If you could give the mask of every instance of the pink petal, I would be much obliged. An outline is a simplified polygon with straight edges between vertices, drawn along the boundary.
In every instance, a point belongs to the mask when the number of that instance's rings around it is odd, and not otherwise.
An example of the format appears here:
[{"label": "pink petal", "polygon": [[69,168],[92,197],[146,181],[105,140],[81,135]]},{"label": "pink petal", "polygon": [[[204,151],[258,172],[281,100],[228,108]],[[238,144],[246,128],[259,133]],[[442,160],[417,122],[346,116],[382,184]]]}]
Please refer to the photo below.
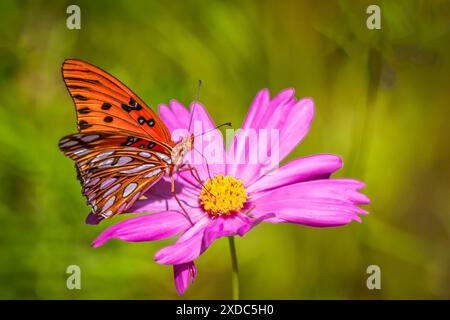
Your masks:
[{"label": "pink petal", "polygon": [[254,193],[274,189],[286,185],[305,181],[329,178],[331,174],[342,167],[342,161],[340,157],[330,154],[320,154],[306,157],[298,158],[286,164],[272,172],[263,176],[247,188],[248,193]]},{"label": "pink petal", "polygon": [[175,244],[164,248],[158,251],[155,256],[155,261],[161,264],[172,264],[174,265],[187,263],[196,259],[203,252],[202,247],[203,236],[206,228],[210,221],[209,217],[206,216],[200,220],[192,227],[187,230],[178,240]]},{"label": "pink petal", "polygon": [[[241,129],[255,128],[253,129],[259,128],[261,120],[268,111],[269,110],[270,94],[267,89],[263,89],[257,94],[254,100],[251,105],[243,124]],[[288,92],[287,95],[291,95]]]},{"label": "pink petal", "polygon": [[[196,149],[191,152],[195,164],[201,179],[205,180],[217,173],[221,173],[225,172],[225,148],[222,134],[220,130],[215,130],[216,126],[209,115],[206,109],[202,104],[197,102],[198,103],[191,103],[190,109],[192,116],[192,122],[190,130],[196,137],[194,141],[194,148]],[[191,173],[182,173],[183,177],[186,175]]]},{"label": "pink petal", "polygon": [[[191,130],[189,132],[197,136],[194,140],[194,149],[185,158],[186,162],[194,165],[203,181],[217,173],[225,173],[225,148],[222,134],[220,130],[214,130],[216,126],[210,117],[204,106],[200,102],[191,103],[190,108],[190,112],[176,100],[172,100],[170,106],[160,105],[159,110],[162,119],[167,125],[172,134],[174,134],[174,130],[179,129]],[[193,185],[199,184],[189,171],[183,172],[179,171],[178,175]],[[175,137],[175,142],[179,141],[179,137]]]},{"label": "pink petal", "polygon": [[252,129],[257,130],[261,128],[265,128],[265,120],[269,115],[270,113],[274,112],[274,108],[278,107],[278,104],[288,100],[292,97],[294,92],[293,89],[284,90],[271,101],[268,89],[262,89],[256,96],[250,107],[248,114],[242,126],[241,131],[237,132],[227,152],[228,159],[233,159],[233,162],[228,164],[226,168],[228,174],[244,181],[249,180],[257,171],[258,173],[261,165],[249,165],[246,159],[249,155],[249,148],[248,143],[238,143],[240,139],[244,139],[247,134],[247,129]]},{"label": "pink petal", "polygon": [[[145,194],[146,199],[138,200],[129,211],[134,213],[143,212],[174,211],[180,211],[181,209],[172,192],[171,191],[171,183],[168,177],[164,177],[164,178],[147,191]],[[192,214],[191,219],[193,219],[197,212],[201,210],[198,201],[198,194],[200,189],[194,188],[190,185],[185,183],[184,184],[175,179],[175,192],[185,210]]]},{"label": "pink petal", "polygon": [[188,219],[181,213],[177,211],[169,211],[153,214],[149,214],[138,216],[122,221],[106,229],[93,243],[93,247],[98,247],[102,245],[110,239],[115,238],[130,242],[137,242],[158,240],[172,236],[189,228],[191,225]]},{"label": "pink petal", "polygon": [[189,283],[193,283],[195,279],[196,275],[196,267],[194,263],[195,262],[190,262],[186,263],[173,266],[174,274],[174,278],[176,289],[179,295],[182,295],[188,287]]},{"label": "pink petal", "polygon": [[175,99],[171,100],[169,106],[162,104],[158,106],[159,113],[161,118],[171,133],[178,129],[187,129],[190,117],[190,115],[186,108],[182,105]]},{"label": "pink petal", "polygon": [[[251,128],[256,130],[263,129],[267,129],[270,137],[270,129],[278,130],[279,139],[278,162],[282,161],[295,147],[304,138],[307,133],[314,114],[314,105],[312,99],[303,99],[298,101],[294,98],[294,89],[286,89],[278,94],[275,98],[267,103],[267,92],[265,91],[259,93],[252,106],[249,113],[249,119],[244,122],[247,128]],[[231,159],[234,153],[234,162],[227,165],[227,174],[233,175],[249,184],[253,182],[263,174],[270,170],[274,163],[261,163],[262,159],[258,159],[260,163],[256,164],[249,164],[246,160],[250,153],[249,143],[239,143],[240,139],[245,139],[246,132],[242,131],[236,135],[227,154]],[[267,150],[269,154],[275,153],[271,148],[270,140],[268,140]]]},{"label": "pink petal", "polygon": [[280,131],[280,161],[282,161],[304,138],[308,132],[314,115],[314,103],[312,99],[308,98],[305,98],[300,100],[293,105],[288,107],[285,107],[287,115],[285,115],[287,121],[286,121],[279,127]]},{"label": "pink petal", "polygon": [[195,260],[211,245],[214,240],[226,236],[238,235],[242,236],[252,228],[263,220],[273,217],[273,214],[260,215],[257,219],[253,219],[243,214],[239,213],[231,216],[206,217],[185,233],[174,245],[166,247],[157,252],[155,259],[158,263],[165,264],[180,264]]},{"label": "pink petal", "polygon": [[358,204],[368,204],[370,201],[367,196],[356,191],[365,185],[357,180],[347,179],[325,179],[298,183],[286,186],[270,191],[256,194],[252,200],[253,203],[256,207],[252,214],[258,216],[269,213],[275,213],[275,218],[267,220],[274,223],[283,222],[296,223],[305,225],[318,227],[337,226],[347,224],[353,220],[362,221],[357,214],[366,214],[368,212],[356,206]]},{"label": "pink petal", "polygon": [[275,215],[269,214],[259,216],[257,219],[251,218],[243,213],[239,213],[230,217],[224,216],[220,216],[213,220],[208,227],[205,232],[203,246],[206,248],[210,246],[213,241],[222,237],[238,235],[242,237],[255,226],[264,220],[271,218]]}]

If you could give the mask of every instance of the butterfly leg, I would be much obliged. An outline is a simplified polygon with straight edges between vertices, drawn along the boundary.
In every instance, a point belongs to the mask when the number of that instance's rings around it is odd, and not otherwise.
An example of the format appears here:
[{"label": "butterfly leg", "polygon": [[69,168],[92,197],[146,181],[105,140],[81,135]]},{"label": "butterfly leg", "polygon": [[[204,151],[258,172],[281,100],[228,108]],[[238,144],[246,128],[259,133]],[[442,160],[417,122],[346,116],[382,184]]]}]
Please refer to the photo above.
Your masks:
[{"label": "butterfly leg", "polygon": [[201,188],[207,192],[212,196],[213,196],[211,192],[207,189],[204,186],[204,182],[202,181],[196,168],[186,164],[185,163],[186,167],[182,167],[177,170],[180,171],[190,171],[191,174],[194,179],[200,184]]},{"label": "butterfly leg", "polygon": [[203,152],[201,152],[193,146],[193,150],[194,150],[201,155],[201,156],[205,162],[209,178],[210,179],[212,180],[212,176],[210,170],[208,162],[206,158],[202,153]]},{"label": "butterfly leg", "polygon": [[170,175],[171,187],[171,191],[179,206],[182,210],[185,216],[189,221],[192,224],[190,225],[194,225],[194,224],[190,218],[189,214],[188,213],[182,204],[175,191],[175,183],[173,174]]},{"label": "butterfly leg", "polygon": [[190,171],[191,173],[191,174],[196,181],[203,186],[204,182],[202,181],[198,172],[196,168],[189,165],[185,165],[187,166],[184,168],[180,168],[179,171]]}]

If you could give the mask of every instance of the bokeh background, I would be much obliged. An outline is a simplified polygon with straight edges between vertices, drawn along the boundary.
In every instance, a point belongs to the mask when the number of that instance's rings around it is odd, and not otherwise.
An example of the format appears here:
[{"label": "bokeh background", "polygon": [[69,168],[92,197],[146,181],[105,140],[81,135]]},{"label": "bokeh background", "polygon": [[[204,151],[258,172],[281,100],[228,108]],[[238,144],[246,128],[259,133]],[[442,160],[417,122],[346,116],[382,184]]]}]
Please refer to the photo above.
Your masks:
[{"label": "bokeh background", "polygon": [[[450,156],[448,122],[450,118],[450,2],[437,0],[359,1],[187,1],[21,1],[1,0],[0,8],[0,299],[165,299],[178,298],[172,281],[172,268],[153,263],[153,253],[175,239],[151,243],[126,243],[115,240],[98,249],[92,249],[89,244],[101,231],[121,218],[94,226],[84,225],[84,218],[88,210],[76,179],[72,161],[62,155],[57,146],[59,138],[76,130],[74,108],[60,76],[60,66],[64,58],[73,57],[90,61],[115,75],[135,91],[152,107],[175,98],[186,104],[194,99],[198,78],[204,81],[200,99],[206,106],[217,123],[232,121],[235,127],[239,127],[255,94],[262,88],[269,88],[272,94],[286,87],[296,87],[297,97],[310,96],[316,101],[316,114],[310,133],[290,157],[321,153],[337,153],[345,159],[345,167],[336,175],[361,179],[367,183],[366,193],[372,200],[362,224],[354,223],[341,228],[320,229],[289,225],[262,224],[237,242],[243,299],[413,299],[450,298]],[[231,298],[230,264],[227,239],[216,242],[198,261],[198,278],[183,297],[189,299]],[[382,9],[382,30],[367,30],[366,7],[377,3]],[[79,264],[82,272],[82,290],[67,290],[66,285],[66,267]],[[368,290],[366,268],[373,264],[381,266],[382,290]],[[71,3],[81,6],[81,30],[68,30],[66,9]]]}]

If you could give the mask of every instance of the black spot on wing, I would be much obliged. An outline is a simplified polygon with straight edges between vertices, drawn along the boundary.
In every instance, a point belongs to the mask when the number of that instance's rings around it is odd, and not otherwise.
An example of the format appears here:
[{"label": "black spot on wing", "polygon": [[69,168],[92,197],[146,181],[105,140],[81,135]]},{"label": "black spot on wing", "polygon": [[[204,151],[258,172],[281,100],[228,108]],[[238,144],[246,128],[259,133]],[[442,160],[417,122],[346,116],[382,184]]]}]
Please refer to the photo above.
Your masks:
[{"label": "black spot on wing", "polygon": [[105,104],[104,102],[101,108],[103,110],[108,110],[110,109],[112,105],[109,103],[105,102]]},{"label": "black spot on wing", "polygon": [[89,100],[90,99],[82,95],[78,94],[74,95],[73,97],[78,100],[85,101]]},{"label": "black spot on wing", "polygon": [[78,109],[78,112],[81,114],[87,114],[92,111],[87,107],[84,108]]},{"label": "black spot on wing", "polygon": [[79,126],[81,130],[87,129],[88,128],[92,126],[92,125],[87,122],[88,121],[82,120],[80,121],[79,122]]},{"label": "black spot on wing", "polygon": [[125,104],[122,104],[121,106],[123,110],[129,113],[130,112],[133,110],[133,107],[130,106]]}]

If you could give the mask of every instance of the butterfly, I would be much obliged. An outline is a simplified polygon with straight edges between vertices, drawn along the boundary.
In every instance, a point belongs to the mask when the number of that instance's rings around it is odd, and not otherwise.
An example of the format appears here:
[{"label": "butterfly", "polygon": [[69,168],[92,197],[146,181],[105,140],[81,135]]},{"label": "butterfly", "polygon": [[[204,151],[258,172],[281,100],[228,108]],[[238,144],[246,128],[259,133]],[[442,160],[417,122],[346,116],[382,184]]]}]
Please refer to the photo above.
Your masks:
[{"label": "butterfly", "polygon": [[[77,120],[78,132],[64,137],[59,141],[59,147],[64,154],[75,161],[77,176],[82,186],[82,192],[92,210],[86,223],[97,223],[103,219],[110,218],[131,208],[140,197],[166,174],[170,176],[172,184],[172,191],[175,197],[173,175],[183,164],[184,157],[194,146],[194,134],[188,135],[175,144],[172,140],[170,133],[166,126],[156,113],[141,100],[134,92],[113,76],[92,64],[76,59],[66,59],[62,66],[62,77],[75,105]],[[185,169],[195,172],[195,168],[189,167]],[[199,180],[197,172],[194,176]]]}]

